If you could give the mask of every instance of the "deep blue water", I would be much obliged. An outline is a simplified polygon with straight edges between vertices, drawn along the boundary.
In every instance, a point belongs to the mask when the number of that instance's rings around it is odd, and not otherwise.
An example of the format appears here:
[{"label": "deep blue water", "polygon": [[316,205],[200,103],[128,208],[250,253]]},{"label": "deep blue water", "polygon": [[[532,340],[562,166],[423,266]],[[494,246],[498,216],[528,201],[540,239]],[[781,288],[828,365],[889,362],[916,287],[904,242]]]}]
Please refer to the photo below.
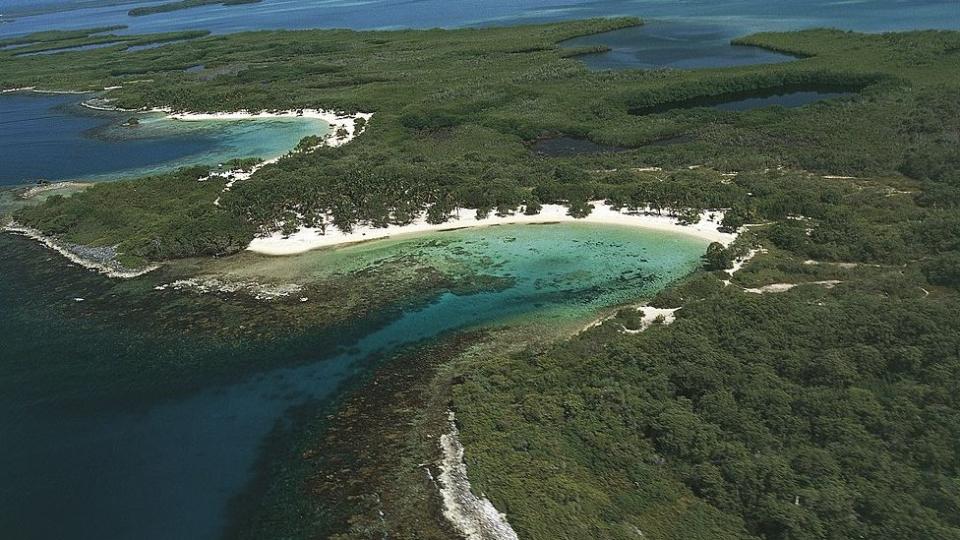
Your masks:
[{"label": "deep blue water", "polygon": [[642,69],[667,68],[686,69],[786,62],[791,61],[793,57],[754,47],[729,45],[731,39],[746,32],[735,26],[655,20],[641,27],[629,28],[598,35],[581,37],[563,43],[568,47],[604,45],[611,49],[607,52],[583,55],[579,57],[592,69]]}]

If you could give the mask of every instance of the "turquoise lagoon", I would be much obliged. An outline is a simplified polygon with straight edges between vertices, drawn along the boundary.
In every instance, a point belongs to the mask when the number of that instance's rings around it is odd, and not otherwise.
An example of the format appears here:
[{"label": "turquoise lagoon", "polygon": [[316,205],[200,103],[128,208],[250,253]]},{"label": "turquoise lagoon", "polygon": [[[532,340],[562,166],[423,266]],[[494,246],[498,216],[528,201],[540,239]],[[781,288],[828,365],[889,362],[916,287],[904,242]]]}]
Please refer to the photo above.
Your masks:
[{"label": "turquoise lagoon", "polygon": [[[162,113],[136,113],[91,110],[79,104],[90,95],[17,93],[0,96],[0,186],[34,183],[39,180],[54,181],[68,180],[97,181],[131,177],[163,172],[190,165],[215,165],[234,158],[253,157],[268,159],[288,153],[305,136],[327,134],[330,125],[318,119],[293,117],[264,119],[183,121],[170,119]],[[131,117],[139,120],[136,126],[124,125]]]}]

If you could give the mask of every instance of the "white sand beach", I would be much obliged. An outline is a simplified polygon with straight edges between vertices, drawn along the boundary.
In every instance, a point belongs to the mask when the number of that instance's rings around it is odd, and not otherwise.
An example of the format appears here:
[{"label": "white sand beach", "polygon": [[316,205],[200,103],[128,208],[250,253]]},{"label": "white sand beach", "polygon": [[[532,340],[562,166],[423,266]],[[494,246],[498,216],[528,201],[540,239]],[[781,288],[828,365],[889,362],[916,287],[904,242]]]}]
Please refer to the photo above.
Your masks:
[{"label": "white sand beach", "polygon": [[[199,113],[193,112],[175,111],[168,108],[157,108],[150,111],[165,113],[170,119],[185,121],[213,121],[218,120],[233,121],[257,119],[282,118],[308,118],[322,120],[331,126],[330,132],[323,143],[328,146],[340,146],[348,143],[363,131],[365,124],[372,117],[374,113],[346,113],[329,110],[317,109],[305,109],[274,111],[264,111],[254,112],[243,110],[232,112]],[[359,118],[364,121],[358,125]]]},{"label": "white sand beach", "polygon": [[317,228],[304,228],[288,236],[275,232],[267,236],[255,238],[246,249],[258,253],[277,256],[298,254],[320,248],[402,235],[427,233],[461,228],[511,224],[534,224],[570,222],[629,226],[689,235],[711,242],[718,242],[726,246],[736,239],[737,233],[726,233],[718,230],[724,214],[719,210],[704,211],[698,224],[681,225],[675,216],[646,213],[631,213],[617,210],[600,201],[593,201],[594,209],[586,218],[574,218],[567,214],[568,209],[562,205],[544,205],[538,215],[527,215],[520,213],[504,216],[491,215],[485,219],[478,220],[474,209],[461,209],[447,222],[440,224],[427,223],[424,216],[410,224],[401,226],[393,225],[381,228],[365,225],[358,225],[348,234],[330,225],[324,232]]},{"label": "white sand beach", "polygon": [[[311,151],[320,146],[328,146],[337,147],[349,143],[363,132],[373,113],[360,113],[348,114],[325,110],[309,109],[251,113],[247,111],[208,113],[173,112],[167,109],[154,109],[153,112],[162,112],[172,119],[183,121],[198,121],[221,120],[230,121],[271,118],[307,118],[318,119],[330,125],[330,131],[325,135],[317,146],[306,150]],[[247,180],[263,167],[277,162],[286,156],[282,155],[261,162],[247,170],[242,169],[214,172],[199,181],[220,177],[228,179],[222,192],[228,192],[236,182]],[[220,196],[214,202],[215,206],[220,206]]]}]

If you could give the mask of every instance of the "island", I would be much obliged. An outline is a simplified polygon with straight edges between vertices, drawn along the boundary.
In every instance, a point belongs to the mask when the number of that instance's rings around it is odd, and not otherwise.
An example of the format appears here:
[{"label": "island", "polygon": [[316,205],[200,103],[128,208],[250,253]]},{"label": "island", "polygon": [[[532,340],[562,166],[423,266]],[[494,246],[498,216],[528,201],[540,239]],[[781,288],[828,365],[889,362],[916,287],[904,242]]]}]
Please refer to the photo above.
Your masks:
[{"label": "island", "polygon": [[[497,253],[524,239],[513,231],[486,242],[463,231],[555,223],[624,226],[665,234],[643,248],[696,245],[698,260],[669,278],[631,273],[649,262],[641,253],[610,282],[639,287],[648,297],[622,299],[600,284],[581,292],[561,279],[588,280],[589,269],[566,279],[541,268],[534,285],[597,311],[571,317],[529,304],[514,317],[465,331],[429,318],[439,333],[390,353],[362,373],[363,389],[330,408],[304,406],[296,429],[273,431],[249,494],[236,504],[232,527],[238,538],[370,537],[760,539],[829,538],[957,538],[960,411],[960,162],[956,147],[960,121],[960,32],[932,31],[868,34],[826,29],[747,35],[736,42],[789,54],[793,62],[691,70],[590,71],[564,40],[644,24],[633,17],[517,26],[447,30],[258,32],[198,37],[151,51],[96,50],[75,54],[69,72],[54,58],[0,52],[0,88],[101,92],[124,115],[144,111],[239,118],[324,112],[334,128],[327,137],[312,137],[278,160],[192,167],[134,180],[98,183],[68,196],[51,195],[13,211],[8,228],[70,252],[80,265],[86,249],[98,249],[95,268],[128,278],[98,300],[136,319],[151,311],[135,294],[154,294],[183,309],[182,290],[198,297],[178,320],[143,324],[216,336],[216,362],[190,356],[143,366],[132,360],[96,366],[97,379],[122,376],[128,390],[172,394],[192,387],[183,379],[256,373],[280,342],[302,358],[317,350],[317,328],[336,335],[365,315],[363,333],[384,327],[398,306],[433,306],[508,289],[523,276],[496,274]],[[577,237],[580,253],[629,247]],[[545,155],[536,145],[560,137],[562,149]],[[34,47],[55,46],[57,36],[34,35]],[[12,378],[0,391],[32,391]],[[454,256],[431,251],[457,241]],[[618,300],[602,307],[589,303],[605,295]],[[446,316],[482,308],[463,303]],[[201,63],[214,77],[188,71]],[[43,369],[78,370],[64,362]],[[535,241],[520,259],[543,247]]]}]

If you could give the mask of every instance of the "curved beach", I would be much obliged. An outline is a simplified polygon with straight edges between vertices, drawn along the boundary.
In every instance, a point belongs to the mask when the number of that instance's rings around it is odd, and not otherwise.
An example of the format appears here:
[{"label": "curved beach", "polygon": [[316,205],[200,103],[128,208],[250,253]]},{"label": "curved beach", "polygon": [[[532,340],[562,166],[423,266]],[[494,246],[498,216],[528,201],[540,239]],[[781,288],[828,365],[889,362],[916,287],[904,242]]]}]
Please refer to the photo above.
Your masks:
[{"label": "curved beach", "polygon": [[682,225],[675,216],[649,213],[629,213],[615,209],[601,201],[593,201],[593,212],[585,218],[575,218],[569,215],[567,206],[548,204],[543,206],[539,214],[529,215],[518,213],[502,216],[494,215],[478,220],[474,209],[461,209],[446,222],[438,224],[428,223],[423,215],[411,224],[400,226],[374,227],[370,225],[356,226],[349,234],[331,226],[324,231],[318,228],[303,228],[288,236],[278,232],[254,239],[246,249],[250,251],[266,255],[282,256],[302,253],[321,248],[404,235],[413,235],[457,229],[467,227],[480,227],[511,224],[538,224],[570,222],[627,226],[693,236],[709,242],[718,242],[726,246],[737,238],[737,233],[726,233],[718,230],[724,215],[721,210],[707,210],[702,212],[700,221],[694,224]]}]

